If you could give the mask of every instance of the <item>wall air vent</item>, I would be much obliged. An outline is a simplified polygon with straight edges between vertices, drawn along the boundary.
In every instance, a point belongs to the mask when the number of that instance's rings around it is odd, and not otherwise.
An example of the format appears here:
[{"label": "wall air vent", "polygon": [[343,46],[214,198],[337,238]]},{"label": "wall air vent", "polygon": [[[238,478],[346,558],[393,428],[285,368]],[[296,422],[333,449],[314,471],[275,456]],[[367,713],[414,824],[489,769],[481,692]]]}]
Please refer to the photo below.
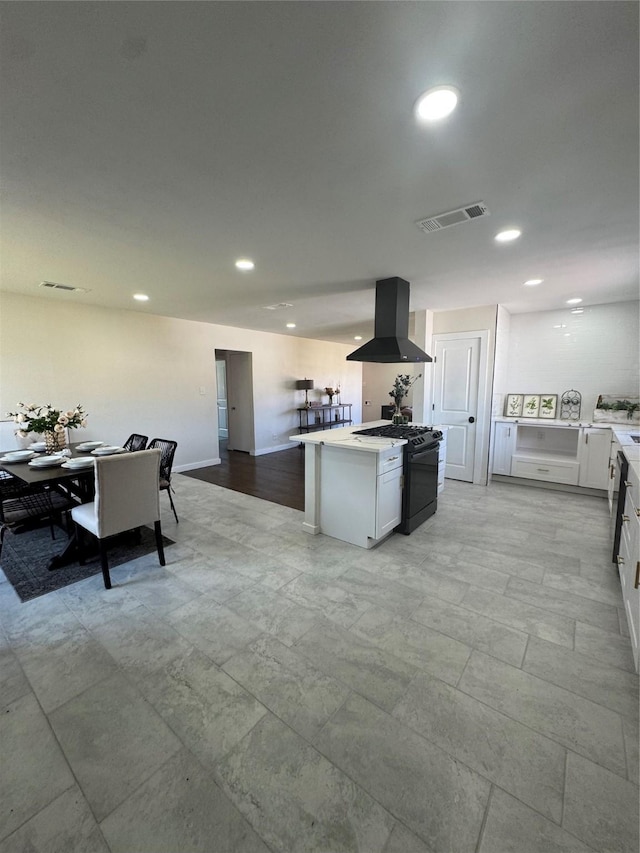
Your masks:
[{"label": "wall air vent", "polygon": [[39,287],[50,289],[53,289],[71,292],[79,292],[84,293],[89,292],[84,288],[77,287],[46,281],[40,283]]},{"label": "wall air vent", "polygon": [[263,306],[264,310],[272,310],[272,311],[285,309],[293,307],[292,303],[281,302],[273,305]]},{"label": "wall air vent", "polygon": [[481,217],[491,215],[484,201],[479,201],[461,208],[436,215],[416,222],[417,226],[426,233],[429,233],[460,224],[467,221]]}]

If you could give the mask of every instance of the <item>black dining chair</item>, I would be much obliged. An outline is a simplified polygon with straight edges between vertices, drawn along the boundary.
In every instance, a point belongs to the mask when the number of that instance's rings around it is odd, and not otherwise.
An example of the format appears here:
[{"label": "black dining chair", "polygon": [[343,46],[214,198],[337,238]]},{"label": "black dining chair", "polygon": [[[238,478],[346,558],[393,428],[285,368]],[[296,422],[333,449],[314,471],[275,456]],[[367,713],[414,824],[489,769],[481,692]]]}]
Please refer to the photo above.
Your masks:
[{"label": "black dining chair", "polygon": [[167,491],[174,516],[177,524],[179,521],[172,497],[172,491],[176,494],[171,485],[171,475],[173,462],[177,446],[177,442],[159,438],[155,438],[150,441],[147,449],[153,449],[157,448],[161,450],[161,456],[159,482],[159,487],[160,491]]},{"label": "black dining chair", "polygon": [[123,445],[124,449],[130,452],[140,451],[146,449],[148,437],[140,434],[132,433]]},{"label": "black dining chair", "polygon": [[67,513],[76,504],[71,498],[47,486],[29,486],[6,472],[0,470],[0,552],[7,529],[18,534],[44,521],[49,523],[51,538],[55,539],[54,523],[60,525],[68,532]]}]

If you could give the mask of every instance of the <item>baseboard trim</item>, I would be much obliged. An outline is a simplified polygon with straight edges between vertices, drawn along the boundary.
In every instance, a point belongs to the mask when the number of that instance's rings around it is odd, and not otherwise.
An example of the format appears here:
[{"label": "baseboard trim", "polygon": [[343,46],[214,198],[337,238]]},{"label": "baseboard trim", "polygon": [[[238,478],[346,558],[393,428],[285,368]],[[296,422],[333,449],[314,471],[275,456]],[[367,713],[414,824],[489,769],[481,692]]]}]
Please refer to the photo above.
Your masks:
[{"label": "baseboard trim", "polygon": [[211,459],[175,466],[173,468],[173,473],[178,473],[221,464],[221,457]]},{"label": "baseboard trim", "polygon": [[571,485],[531,479],[506,475],[492,474],[491,481],[529,486],[536,488],[567,492],[578,494],[603,498],[607,498],[609,493],[605,490]]},{"label": "baseboard trim", "polygon": [[281,451],[291,449],[292,445],[289,441],[286,444],[269,447],[256,450],[250,451],[250,456],[259,456]]}]

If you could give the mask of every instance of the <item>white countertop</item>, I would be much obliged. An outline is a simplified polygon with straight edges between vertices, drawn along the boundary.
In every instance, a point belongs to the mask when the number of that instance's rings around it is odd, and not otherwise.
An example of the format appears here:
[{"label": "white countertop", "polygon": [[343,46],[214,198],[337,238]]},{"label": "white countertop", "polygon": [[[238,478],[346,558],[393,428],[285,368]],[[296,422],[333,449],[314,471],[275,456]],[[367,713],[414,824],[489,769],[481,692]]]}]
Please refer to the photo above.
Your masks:
[{"label": "white countertop", "polygon": [[[378,453],[395,446],[401,446],[407,443],[407,439],[397,439],[385,437],[354,435],[355,431],[382,426],[390,426],[391,422],[387,420],[379,420],[362,424],[314,431],[309,433],[290,436],[290,440],[299,443],[329,446],[370,453]],[[423,426],[420,424],[410,424],[416,426]]]}]

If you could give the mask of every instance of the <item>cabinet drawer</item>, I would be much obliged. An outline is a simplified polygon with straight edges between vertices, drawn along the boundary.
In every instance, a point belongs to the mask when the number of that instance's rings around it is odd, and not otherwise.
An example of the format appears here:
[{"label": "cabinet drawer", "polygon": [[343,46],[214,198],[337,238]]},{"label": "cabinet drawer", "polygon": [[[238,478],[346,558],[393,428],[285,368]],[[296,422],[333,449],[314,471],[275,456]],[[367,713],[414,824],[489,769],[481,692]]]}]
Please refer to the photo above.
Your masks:
[{"label": "cabinet drawer", "polygon": [[387,449],[379,454],[377,462],[377,474],[379,475],[391,470],[402,467],[404,455],[404,446],[395,446],[397,447]]},{"label": "cabinet drawer", "polygon": [[522,459],[517,456],[512,456],[511,476],[574,485],[578,485],[578,475],[579,467],[577,463],[556,461]]}]

